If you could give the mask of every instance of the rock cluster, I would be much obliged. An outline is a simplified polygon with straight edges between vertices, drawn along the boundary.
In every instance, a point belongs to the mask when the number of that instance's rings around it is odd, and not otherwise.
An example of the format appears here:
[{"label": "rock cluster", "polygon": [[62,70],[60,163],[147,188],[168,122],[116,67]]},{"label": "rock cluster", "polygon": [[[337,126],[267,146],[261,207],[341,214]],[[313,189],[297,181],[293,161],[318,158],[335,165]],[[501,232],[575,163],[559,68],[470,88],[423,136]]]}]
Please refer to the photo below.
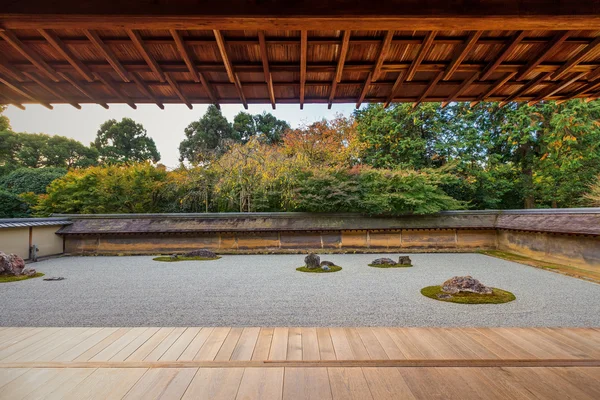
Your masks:
[{"label": "rock cluster", "polygon": [[448,280],[443,283],[441,288],[443,292],[447,293],[454,294],[461,292],[471,292],[481,294],[492,294],[492,288],[486,286],[476,279],[475,279],[470,276],[456,276]]},{"label": "rock cluster", "polygon": [[311,269],[315,269],[320,268],[321,264],[320,259],[321,258],[313,253],[309,253],[305,258],[304,261],[307,268]]},{"label": "rock cluster", "polygon": [[371,263],[371,265],[396,265],[397,263],[393,260],[389,258],[380,258],[373,260]]},{"label": "rock cluster", "polygon": [[195,250],[187,253],[186,252],[185,257],[193,257],[212,258],[217,258],[217,254],[209,250],[203,249],[198,249],[200,250]]},{"label": "rock cluster", "polygon": [[31,276],[36,274],[35,269],[26,269],[24,260],[16,254],[12,254],[8,255],[0,251],[0,274],[5,275],[16,276],[20,276],[24,275]]},{"label": "rock cluster", "polygon": [[403,265],[412,265],[412,264],[411,260],[409,256],[401,256],[400,255],[398,264]]}]

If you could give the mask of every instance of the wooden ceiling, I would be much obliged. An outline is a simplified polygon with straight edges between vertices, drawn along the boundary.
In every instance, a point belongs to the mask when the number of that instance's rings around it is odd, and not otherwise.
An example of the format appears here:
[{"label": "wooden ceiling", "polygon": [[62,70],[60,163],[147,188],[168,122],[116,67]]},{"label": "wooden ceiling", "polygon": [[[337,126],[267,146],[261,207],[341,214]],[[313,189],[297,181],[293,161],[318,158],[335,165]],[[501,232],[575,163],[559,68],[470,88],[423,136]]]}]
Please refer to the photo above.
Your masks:
[{"label": "wooden ceiling", "polygon": [[372,7],[353,0],[334,1],[345,14],[335,16],[332,10],[313,0],[286,3],[280,0],[222,0],[200,15],[193,12],[189,1],[169,0],[58,2],[10,0],[0,13],[0,104],[22,105],[35,102],[52,109],[52,104],[67,103],[79,108],[82,103],[95,103],[107,108],[109,103],[125,103],[134,108],[140,103],[153,103],[161,108],[170,103],[196,104],[265,103],[276,104],[337,103],[364,103],[419,102],[486,101],[528,101],[600,98],[600,1],[590,1],[581,6],[569,6],[570,2],[539,0],[492,0],[447,2],[435,0],[390,0],[386,11],[378,4]]}]

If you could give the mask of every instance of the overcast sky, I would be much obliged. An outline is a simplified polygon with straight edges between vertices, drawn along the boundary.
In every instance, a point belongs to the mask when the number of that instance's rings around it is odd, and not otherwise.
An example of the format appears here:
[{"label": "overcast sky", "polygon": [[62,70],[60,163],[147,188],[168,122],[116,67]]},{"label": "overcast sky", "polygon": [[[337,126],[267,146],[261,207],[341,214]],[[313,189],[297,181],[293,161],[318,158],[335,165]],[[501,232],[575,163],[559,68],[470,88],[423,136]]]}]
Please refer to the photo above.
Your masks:
[{"label": "overcast sky", "polygon": [[[17,132],[40,133],[70,137],[87,145],[94,140],[100,125],[108,119],[120,120],[125,117],[131,118],[144,126],[149,136],[153,138],[161,155],[161,162],[170,168],[178,166],[178,147],[184,136],[184,129],[188,124],[201,118],[208,105],[194,105],[194,110],[189,110],[185,105],[165,104],[165,110],[160,110],[157,106],[138,104],[138,110],[133,110],[128,105],[110,104],[110,109],[106,110],[98,105],[82,105],[82,109],[78,110],[69,105],[54,105],[54,110],[49,110],[39,105],[27,105],[25,112],[10,105],[4,114],[10,119],[13,130]],[[271,105],[249,105],[249,113],[256,114],[265,111],[270,112],[278,118],[288,121],[293,128],[305,123],[310,123],[325,118],[332,118],[337,112],[347,116],[354,110],[352,104],[334,105],[330,111],[325,104],[304,104],[304,110],[300,110],[298,103],[288,105],[277,105],[277,110],[272,110]],[[244,110],[242,105],[221,105],[222,112],[231,123],[237,113]]]}]

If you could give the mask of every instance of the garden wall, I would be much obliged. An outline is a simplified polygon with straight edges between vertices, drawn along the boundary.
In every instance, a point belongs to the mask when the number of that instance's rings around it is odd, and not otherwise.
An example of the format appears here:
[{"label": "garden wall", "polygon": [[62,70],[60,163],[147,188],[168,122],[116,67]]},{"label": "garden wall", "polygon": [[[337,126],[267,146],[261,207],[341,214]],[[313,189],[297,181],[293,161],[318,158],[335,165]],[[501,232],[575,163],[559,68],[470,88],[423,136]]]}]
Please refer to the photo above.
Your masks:
[{"label": "garden wall", "polygon": [[37,254],[38,257],[44,257],[62,254],[64,251],[64,238],[56,233],[60,228],[72,222],[64,219],[48,218],[32,218],[30,219],[0,219],[0,251],[8,254],[13,253],[18,255],[27,261],[29,258],[29,250],[32,245],[36,245],[38,249]]}]

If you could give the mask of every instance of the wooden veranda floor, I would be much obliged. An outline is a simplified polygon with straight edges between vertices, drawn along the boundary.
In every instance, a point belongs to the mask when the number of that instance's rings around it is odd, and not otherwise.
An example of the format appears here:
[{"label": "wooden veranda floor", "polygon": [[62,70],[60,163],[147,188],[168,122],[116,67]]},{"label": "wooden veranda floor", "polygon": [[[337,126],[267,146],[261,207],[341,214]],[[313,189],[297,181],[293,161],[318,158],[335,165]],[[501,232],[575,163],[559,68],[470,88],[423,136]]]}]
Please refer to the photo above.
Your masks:
[{"label": "wooden veranda floor", "polygon": [[587,328],[215,328],[14,328],[0,328],[0,399],[7,399],[181,399],[508,399],[600,399],[600,330]]}]

